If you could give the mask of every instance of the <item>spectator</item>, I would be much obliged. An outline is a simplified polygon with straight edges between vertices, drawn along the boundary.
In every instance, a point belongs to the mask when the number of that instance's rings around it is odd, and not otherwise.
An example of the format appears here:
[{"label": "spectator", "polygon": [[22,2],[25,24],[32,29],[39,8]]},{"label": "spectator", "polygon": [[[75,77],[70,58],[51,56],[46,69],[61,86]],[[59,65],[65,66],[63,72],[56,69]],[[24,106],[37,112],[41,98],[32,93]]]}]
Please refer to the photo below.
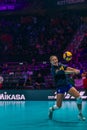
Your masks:
[{"label": "spectator", "polygon": [[25,79],[22,77],[20,77],[17,84],[17,89],[22,88],[22,90],[25,82]]},{"label": "spectator", "polygon": [[81,76],[82,75],[76,75],[74,82],[75,80],[75,87],[79,90],[83,88],[83,80]]},{"label": "spectator", "polygon": [[0,90],[3,86],[3,83],[4,79],[0,74]]},{"label": "spectator", "polygon": [[29,75],[27,78],[27,79],[24,84],[24,86],[25,88],[34,89],[32,79],[33,78]]},{"label": "spectator", "polygon": [[86,75],[84,79],[83,80],[83,86],[85,90],[85,94],[87,97],[87,72]]},{"label": "spectator", "polygon": [[45,83],[44,78],[41,73],[38,73],[35,81],[35,88],[38,89],[45,88]]}]

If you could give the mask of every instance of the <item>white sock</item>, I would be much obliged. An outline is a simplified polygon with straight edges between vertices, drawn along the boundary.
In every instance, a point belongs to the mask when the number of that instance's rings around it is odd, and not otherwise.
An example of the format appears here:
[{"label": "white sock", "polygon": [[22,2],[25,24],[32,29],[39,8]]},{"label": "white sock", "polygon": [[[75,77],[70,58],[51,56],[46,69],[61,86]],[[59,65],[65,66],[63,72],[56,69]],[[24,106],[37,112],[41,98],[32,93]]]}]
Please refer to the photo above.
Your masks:
[{"label": "white sock", "polygon": [[61,109],[56,105],[55,105],[52,107],[54,111],[55,110]]}]

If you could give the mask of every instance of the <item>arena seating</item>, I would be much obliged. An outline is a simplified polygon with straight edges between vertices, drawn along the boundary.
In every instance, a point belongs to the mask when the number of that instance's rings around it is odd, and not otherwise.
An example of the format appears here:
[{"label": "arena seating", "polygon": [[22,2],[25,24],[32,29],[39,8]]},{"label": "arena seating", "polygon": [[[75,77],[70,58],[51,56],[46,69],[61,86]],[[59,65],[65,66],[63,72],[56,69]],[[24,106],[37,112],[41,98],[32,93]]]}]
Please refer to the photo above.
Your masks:
[{"label": "arena seating", "polygon": [[[26,86],[23,86],[27,76],[25,75],[30,75],[32,78],[32,84],[36,83],[35,82],[36,75],[40,72],[43,76],[44,77],[46,86],[45,89],[52,88],[54,88],[53,82],[50,73],[50,66],[49,59],[50,55],[57,55],[59,59],[59,60],[63,61],[62,55],[63,53],[67,48],[71,42],[71,40],[77,33],[78,27],[79,29],[82,25],[81,20],[79,16],[72,15],[72,16],[68,15],[66,17],[64,14],[53,17],[39,16],[15,16],[11,15],[10,17],[4,16],[0,18],[0,69],[0,75],[3,76],[4,80],[3,87],[6,88],[20,88],[18,84],[20,80],[21,82],[22,89],[26,88]],[[86,67],[87,65],[87,57],[86,59],[87,51],[86,52],[87,44],[87,36],[85,31],[85,36],[81,42],[80,46],[78,46],[78,53],[74,54],[72,61],[68,63],[70,66],[79,68],[80,69],[84,69],[82,70],[87,71]],[[83,61],[84,58],[84,63]]]}]

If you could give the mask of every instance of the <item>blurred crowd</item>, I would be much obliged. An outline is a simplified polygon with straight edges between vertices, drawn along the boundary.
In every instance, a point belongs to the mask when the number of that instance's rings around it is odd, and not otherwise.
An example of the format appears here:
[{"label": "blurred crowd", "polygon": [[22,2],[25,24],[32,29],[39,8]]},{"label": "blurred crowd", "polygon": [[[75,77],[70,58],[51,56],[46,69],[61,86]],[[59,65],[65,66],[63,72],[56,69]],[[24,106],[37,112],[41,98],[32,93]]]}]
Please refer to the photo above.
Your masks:
[{"label": "blurred crowd", "polygon": [[[71,41],[76,33],[79,27],[83,24],[79,16],[71,15],[73,16],[67,15],[59,15],[55,17],[47,16],[14,16],[10,15],[12,16],[5,16],[1,18],[0,19],[0,88],[11,89],[41,89],[49,89],[49,88],[53,89],[55,88],[53,82],[50,72],[50,66],[49,59],[50,55],[57,55],[59,59],[59,60],[63,61],[62,56],[62,55],[64,51]],[[82,39],[82,43],[78,48],[78,49],[77,53],[73,54],[73,60],[68,63],[70,66],[75,67],[81,70],[81,78],[83,81],[83,76],[87,71],[87,41],[87,32],[85,32],[85,36],[83,40]],[[71,76],[71,81],[77,81],[75,80],[79,76],[75,77]],[[85,74],[84,78],[87,78],[86,74]]]},{"label": "blurred crowd", "polygon": [[81,23],[80,18],[75,16],[69,16],[61,15],[57,17],[38,16],[37,17],[33,16],[5,16],[2,18],[0,18],[0,60],[3,61],[26,61],[31,62],[31,59],[35,59],[38,61],[48,60],[50,54],[55,54],[59,55],[60,58],[61,56],[61,54],[73,37],[73,36],[77,30]]}]

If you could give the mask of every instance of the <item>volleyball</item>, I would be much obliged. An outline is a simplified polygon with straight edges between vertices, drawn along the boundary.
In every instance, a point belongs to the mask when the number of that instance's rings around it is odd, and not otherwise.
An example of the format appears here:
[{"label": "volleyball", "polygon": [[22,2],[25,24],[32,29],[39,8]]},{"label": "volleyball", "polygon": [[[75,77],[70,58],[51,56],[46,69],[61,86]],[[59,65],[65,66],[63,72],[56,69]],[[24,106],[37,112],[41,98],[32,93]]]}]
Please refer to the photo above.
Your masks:
[{"label": "volleyball", "polygon": [[67,61],[70,61],[72,58],[72,53],[69,51],[67,51],[63,53],[63,59]]}]

